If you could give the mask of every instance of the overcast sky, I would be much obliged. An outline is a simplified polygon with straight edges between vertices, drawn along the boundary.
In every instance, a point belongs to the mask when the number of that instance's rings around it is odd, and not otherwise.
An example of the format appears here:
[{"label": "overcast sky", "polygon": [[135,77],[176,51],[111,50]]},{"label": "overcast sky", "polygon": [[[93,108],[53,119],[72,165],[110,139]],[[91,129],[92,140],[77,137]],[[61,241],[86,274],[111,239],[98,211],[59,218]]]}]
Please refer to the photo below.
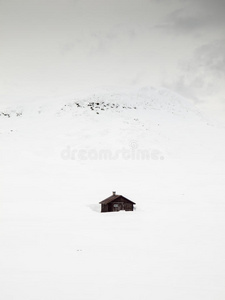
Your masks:
[{"label": "overcast sky", "polygon": [[34,99],[38,97],[60,97],[75,94],[78,89],[83,88],[90,90],[96,86],[141,86],[166,87],[207,106],[213,110],[223,110],[225,106],[225,0],[19,0],[0,0],[0,59],[1,99],[15,98],[19,99],[26,98]]}]

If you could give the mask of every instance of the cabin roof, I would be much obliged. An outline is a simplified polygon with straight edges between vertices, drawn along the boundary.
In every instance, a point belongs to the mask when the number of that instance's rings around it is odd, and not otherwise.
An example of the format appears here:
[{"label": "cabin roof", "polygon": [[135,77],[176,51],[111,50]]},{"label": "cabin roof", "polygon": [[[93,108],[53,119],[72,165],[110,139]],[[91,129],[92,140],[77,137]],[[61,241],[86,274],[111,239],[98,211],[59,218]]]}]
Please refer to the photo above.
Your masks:
[{"label": "cabin roof", "polygon": [[121,195],[118,195],[114,194],[104,200],[98,203],[103,204],[107,204],[121,197],[134,204],[137,204],[135,203]]}]

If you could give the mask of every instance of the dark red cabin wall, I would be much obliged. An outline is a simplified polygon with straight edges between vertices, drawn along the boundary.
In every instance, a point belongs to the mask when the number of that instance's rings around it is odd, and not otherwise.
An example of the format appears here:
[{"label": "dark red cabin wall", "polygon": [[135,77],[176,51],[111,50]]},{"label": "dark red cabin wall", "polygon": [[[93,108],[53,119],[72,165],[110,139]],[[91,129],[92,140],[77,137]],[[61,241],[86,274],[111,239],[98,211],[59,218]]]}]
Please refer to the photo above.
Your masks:
[{"label": "dark red cabin wall", "polygon": [[108,211],[115,211],[114,206],[112,206],[116,203],[123,203],[124,210],[127,211],[133,211],[133,204],[129,201],[121,197],[122,198],[118,198],[113,201],[112,202],[108,204]]},{"label": "dark red cabin wall", "polygon": [[108,204],[101,204],[101,212],[108,212]]},{"label": "dark red cabin wall", "polygon": [[133,204],[131,203],[125,203],[124,206],[125,210],[128,211],[133,211]]}]

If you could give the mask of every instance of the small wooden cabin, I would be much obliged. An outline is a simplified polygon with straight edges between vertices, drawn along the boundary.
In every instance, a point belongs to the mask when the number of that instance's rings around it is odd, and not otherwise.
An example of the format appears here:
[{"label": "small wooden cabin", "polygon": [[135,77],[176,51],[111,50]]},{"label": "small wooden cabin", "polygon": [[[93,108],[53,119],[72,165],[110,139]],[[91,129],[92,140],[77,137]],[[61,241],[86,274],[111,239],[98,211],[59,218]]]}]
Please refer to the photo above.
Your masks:
[{"label": "small wooden cabin", "polygon": [[126,198],[121,195],[116,195],[116,192],[113,192],[113,193],[111,196],[100,202],[99,202],[101,205],[101,212],[110,212],[123,210],[128,211],[133,211],[133,210],[135,203],[130,200]]}]

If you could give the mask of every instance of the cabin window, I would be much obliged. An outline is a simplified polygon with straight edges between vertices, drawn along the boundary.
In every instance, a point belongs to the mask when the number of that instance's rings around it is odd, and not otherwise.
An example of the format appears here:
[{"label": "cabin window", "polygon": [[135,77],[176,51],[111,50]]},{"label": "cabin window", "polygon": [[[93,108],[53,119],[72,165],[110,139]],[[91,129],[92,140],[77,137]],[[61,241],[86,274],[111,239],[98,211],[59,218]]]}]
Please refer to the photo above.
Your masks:
[{"label": "cabin window", "polygon": [[119,205],[118,204],[114,204],[114,206],[116,209]]}]

